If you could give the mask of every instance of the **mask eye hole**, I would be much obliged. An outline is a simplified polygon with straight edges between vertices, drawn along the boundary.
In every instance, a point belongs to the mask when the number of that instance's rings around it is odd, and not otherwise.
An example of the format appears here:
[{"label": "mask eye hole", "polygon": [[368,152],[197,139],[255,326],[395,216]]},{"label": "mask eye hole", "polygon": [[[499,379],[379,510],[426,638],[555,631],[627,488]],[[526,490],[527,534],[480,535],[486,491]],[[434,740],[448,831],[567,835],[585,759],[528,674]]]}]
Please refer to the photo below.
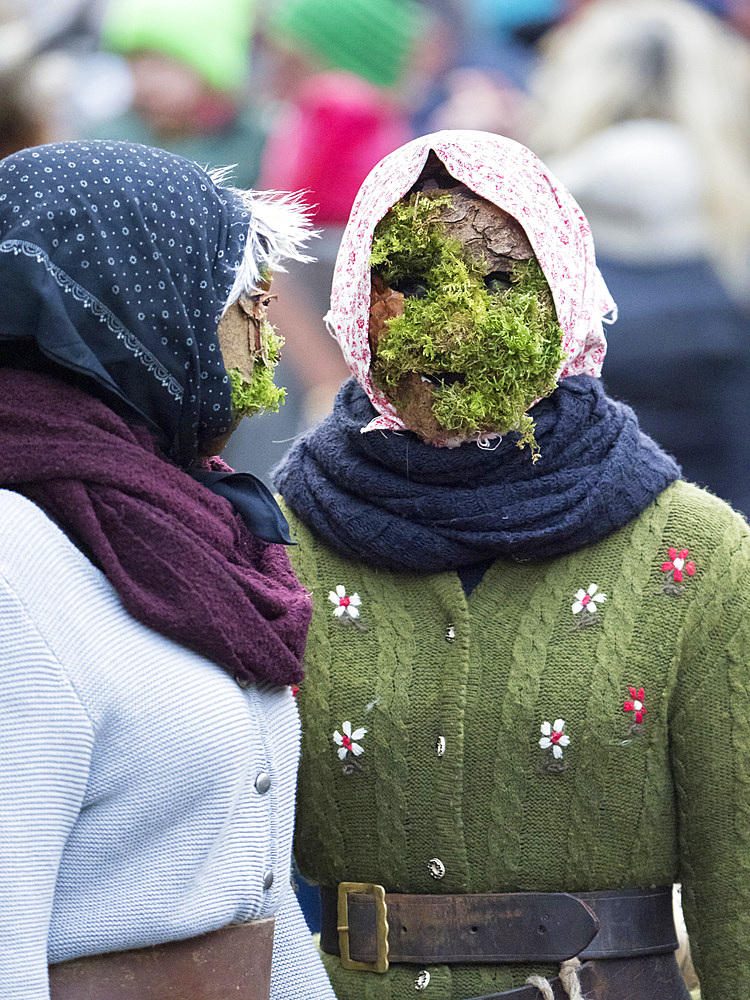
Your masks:
[{"label": "mask eye hole", "polygon": [[439,389],[449,385],[463,385],[467,382],[464,374],[459,372],[442,372],[434,374],[423,374],[421,377],[422,382],[428,382]]},{"label": "mask eye hole", "polygon": [[487,290],[492,293],[502,294],[512,287],[509,273],[501,271],[493,271],[486,275],[483,280]]},{"label": "mask eye hole", "polygon": [[428,289],[421,279],[417,277],[406,276],[391,285],[394,291],[400,292],[406,298],[420,299],[427,295]]}]

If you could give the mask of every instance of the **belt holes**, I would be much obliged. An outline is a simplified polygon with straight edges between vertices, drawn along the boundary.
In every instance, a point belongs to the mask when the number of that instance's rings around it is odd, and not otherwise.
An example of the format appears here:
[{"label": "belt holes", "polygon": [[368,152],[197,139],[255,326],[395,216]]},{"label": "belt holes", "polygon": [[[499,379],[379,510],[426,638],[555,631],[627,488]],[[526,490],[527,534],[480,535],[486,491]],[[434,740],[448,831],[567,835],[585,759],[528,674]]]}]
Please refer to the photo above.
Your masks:
[{"label": "belt holes", "polygon": [[538,932],[541,934],[546,934],[547,930],[547,928],[544,924],[540,924],[538,928]]},{"label": "belt holes", "polygon": [[404,925],[402,925],[401,928],[401,932],[404,934],[408,933],[407,932],[407,927]]},{"label": "belt holes", "polygon": [[472,926],[470,927],[470,931],[472,934],[476,934],[478,931],[478,927],[476,926]]}]

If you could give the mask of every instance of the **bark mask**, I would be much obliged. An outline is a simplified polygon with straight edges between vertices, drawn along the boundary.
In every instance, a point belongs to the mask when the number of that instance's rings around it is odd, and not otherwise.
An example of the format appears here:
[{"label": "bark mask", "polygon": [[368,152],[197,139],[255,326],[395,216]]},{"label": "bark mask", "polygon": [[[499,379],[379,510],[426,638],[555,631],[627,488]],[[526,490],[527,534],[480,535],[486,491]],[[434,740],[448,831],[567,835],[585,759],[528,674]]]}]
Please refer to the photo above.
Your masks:
[{"label": "bark mask", "polygon": [[269,294],[272,281],[268,278],[261,282],[257,293],[243,295],[227,309],[219,324],[218,333],[222,355],[232,386],[232,406],[239,418],[266,410],[277,411],[286,391],[273,383],[274,370],[278,362],[283,341],[267,318],[268,305],[275,296]]},{"label": "bark mask", "polygon": [[532,420],[527,411],[535,401],[553,391],[563,358],[562,337],[551,292],[523,228],[513,217],[457,182],[433,159],[412,191],[393,206],[376,227],[372,245],[369,335],[374,383],[391,402],[404,425],[431,444],[446,445],[516,430],[535,452]]},{"label": "bark mask", "polygon": [[283,340],[267,318],[268,305],[275,296],[269,294],[271,282],[270,276],[259,283],[260,287],[252,294],[243,294],[227,308],[219,323],[217,332],[223,361],[231,384],[232,424],[225,433],[205,443],[200,453],[206,457],[220,453],[243,417],[266,411],[277,412],[285,397],[285,390],[273,383],[274,371],[279,359]]}]

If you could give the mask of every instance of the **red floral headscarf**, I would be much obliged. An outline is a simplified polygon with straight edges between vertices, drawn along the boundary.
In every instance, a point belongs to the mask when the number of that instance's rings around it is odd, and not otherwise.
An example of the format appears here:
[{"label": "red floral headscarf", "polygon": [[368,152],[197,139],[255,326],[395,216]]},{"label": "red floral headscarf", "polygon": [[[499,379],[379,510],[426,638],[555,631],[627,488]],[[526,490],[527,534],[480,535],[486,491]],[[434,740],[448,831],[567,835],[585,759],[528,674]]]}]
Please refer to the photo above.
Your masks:
[{"label": "red floral headscarf", "polygon": [[379,413],[364,430],[405,428],[391,403],[372,382],[368,326],[370,303],[370,254],[374,229],[390,208],[415,184],[432,149],[453,176],[483,198],[509,213],[523,226],[549,284],[554,299],[566,357],[558,373],[558,379],[582,373],[599,376],[606,348],[601,318],[617,309],[596,264],[591,231],[582,210],[567,190],[532,152],[514,140],[481,131],[447,130],[413,140],[380,161],[361,185],[343,236],[336,263],[328,321],[331,332],[339,342],[348,365]]}]

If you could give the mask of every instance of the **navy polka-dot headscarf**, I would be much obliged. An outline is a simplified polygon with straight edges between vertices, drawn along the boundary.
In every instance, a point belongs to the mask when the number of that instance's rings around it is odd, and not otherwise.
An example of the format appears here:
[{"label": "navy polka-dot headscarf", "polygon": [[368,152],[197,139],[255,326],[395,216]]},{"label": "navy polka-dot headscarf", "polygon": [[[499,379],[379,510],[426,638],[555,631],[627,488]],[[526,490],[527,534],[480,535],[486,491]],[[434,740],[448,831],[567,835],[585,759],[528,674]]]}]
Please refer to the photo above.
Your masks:
[{"label": "navy polka-dot headscarf", "polygon": [[67,368],[90,377],[127,404],[172,459],[184,466],[191,464],[202,444],[227,430],[231,422],[230,387],[219,348],[217,326],[243,256],[252,214],[238,192],[217,186],[203,169],[182,157],[141,145],[107,141],[58,143],[20,151],[0,161],[0,339],[33,338],[44,355]]}]

